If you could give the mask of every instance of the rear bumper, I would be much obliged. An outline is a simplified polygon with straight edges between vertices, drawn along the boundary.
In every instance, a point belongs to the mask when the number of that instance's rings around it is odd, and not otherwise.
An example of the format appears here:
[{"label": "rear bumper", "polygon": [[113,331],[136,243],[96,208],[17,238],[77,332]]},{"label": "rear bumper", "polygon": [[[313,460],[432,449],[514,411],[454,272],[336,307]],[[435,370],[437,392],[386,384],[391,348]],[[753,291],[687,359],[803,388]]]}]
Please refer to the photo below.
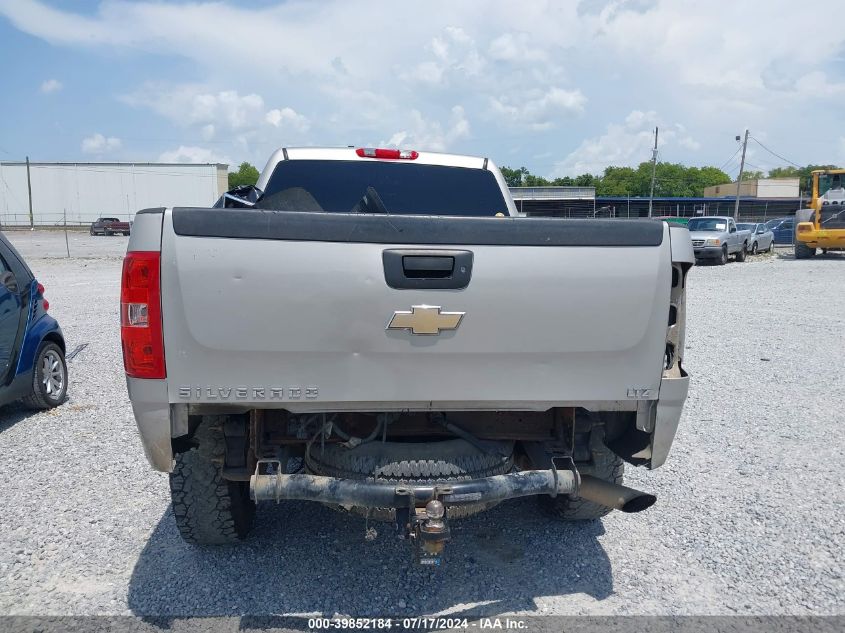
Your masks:
[{"label": "rear bumper", "polygon": [[171,439],[170,407],[167,397],[167,380],[142,379],[127,377],[127,386],[136,422],[145,454],[151,466],[157,471],[172,472],[173,458]]},{"label": "rear bumper", "polygon": [[654,469],[663,465],[667,458],[681,419],[683,408],[688,393],[690,377],[684,373],[682,377],[674,378],[662,378],[659,396],[656,409],[655,422],[651,442],[651,455],[648,468]]},{"label": "rear bumper", "polygon": [[526,496],[539,495],[575,494],[578,490],[579,478],[575,470],[549,470],[529,470],[477,479],[434,484],[393,483],[382,481],[349,479],[303,474],[257,474],[252,476],[250,483],[250,495],[256,501],[307,500],[330,504],[368,508],[387,508],[416,507],[438,498],[446,506],[464,505],[494,502]]}]

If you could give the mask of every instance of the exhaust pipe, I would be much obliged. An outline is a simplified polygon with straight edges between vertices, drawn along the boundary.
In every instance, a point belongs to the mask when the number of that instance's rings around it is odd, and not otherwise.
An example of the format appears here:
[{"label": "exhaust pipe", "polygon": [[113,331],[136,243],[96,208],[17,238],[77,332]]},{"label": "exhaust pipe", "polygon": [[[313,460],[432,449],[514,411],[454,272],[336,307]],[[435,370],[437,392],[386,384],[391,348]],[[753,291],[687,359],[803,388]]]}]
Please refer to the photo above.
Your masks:
[{"label": "exhaust pipe", "polygon": [[628,513],[640,512],[649,508],[657,501],[656,496],[617,484],[611,483],[589,475],[581,475],[581,480],[577,495],[579,497],[595,503]]}]

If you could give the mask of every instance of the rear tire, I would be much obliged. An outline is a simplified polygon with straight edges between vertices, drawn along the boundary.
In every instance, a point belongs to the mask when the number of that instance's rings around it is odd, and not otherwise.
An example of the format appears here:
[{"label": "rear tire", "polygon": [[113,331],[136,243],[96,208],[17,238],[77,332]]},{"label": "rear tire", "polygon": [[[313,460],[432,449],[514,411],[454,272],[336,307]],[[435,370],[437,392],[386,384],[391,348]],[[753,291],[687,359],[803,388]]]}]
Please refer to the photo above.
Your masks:
[{"label": "rear tire", "polygon": [[255,504],[250,498],[248,483],[223,480],[221,472],[225,451],[225,444],[222,429],[226,416],[204,416],[203,420],[192,438],[195,445],[187,451],[176,455],[176,465],[169,477],[174,518],[181,537],[188,543],[203,545],[233,543],[246,537],[254,524]]},{"label": "rear tire", "polygon": [[[307,472],[347,479],[364,479],[402,483],[427,483],[474,479],[508,473],[513,469],[513,442],[484,442],[493,449],[499,449],[506,455],[490,454],[461,439],[434,442],[415,443],[411,442],[385,442],[373,441],[350,450],[338,444],[328,444],[323,447],[312,447],[306,463]],[[453,518],[466,517],[494,506],[495,502],[452,507],[448,515]],[[380,521],[391,521],[394,514],[393,509],[380,508],[370,511],[370,518]],[[367,517],[367,509],[358,507],[351,507],[349,512]]]},{"label": "rear tire", "polygon": [[43,341],[36,354],[33,367],[33,389],[32,394],[21,399],[25,406],[35,409],[48,409],[56,407],[63,403],[67,393],[68,379],[67,368],[64,354],[58,344],[48,341]]},{"label": "rear tire", "polygon": [[[581,521],[598,519],[612,512],[611,508],[569,495],[561,495],[554,498],[547,496],[538,497],[541,508],[554,519],[562,521]],[[612,483],[622,484],[624,477],[624,461],[608,449],[602,442],[594,440],[591,462],[585,464],[576,463],[579,473],[593,476]]]},{"label": "rear tire", "polygon": [[747,246],[744,242],[739,252],[735,256],[735,261],[740,263],[746,261],[747,253]]},{"label": "rear tire", "polygon": [[758,245],[757,241],[753,241],[752,247],[750,251],[750,254],[756,256],[758,253]]},{"label": "rear tire", "polygon": [[804,242],[795,241],[794,247],[794,251],[795,259],[808,259],[814,257],[816,254],[816,248],[812,248],[803,243]]}]

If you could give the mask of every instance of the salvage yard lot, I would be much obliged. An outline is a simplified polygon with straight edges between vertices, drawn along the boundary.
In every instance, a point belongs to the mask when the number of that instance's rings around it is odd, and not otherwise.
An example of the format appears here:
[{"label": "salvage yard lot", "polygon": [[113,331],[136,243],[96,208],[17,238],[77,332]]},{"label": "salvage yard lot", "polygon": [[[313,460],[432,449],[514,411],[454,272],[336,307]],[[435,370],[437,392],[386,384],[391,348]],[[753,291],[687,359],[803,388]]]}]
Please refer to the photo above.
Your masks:
[{"label": "salvage yard lot", "polygon": [[136,433],[123,378],[118,329],[119,274],[127,238],[70,234],[71,259],[66,259],[62,232],[10,232],[8,236],[29,262],[65,332],[69,349],[88,344],[70,363],[70,399],[55,411],[33,414],[13,405],[0,411],[0,614],[184,615],[295,614],[395,615],[446,612],[474,617],[504,614],[827,614],[844,613],[845,479],[843,475],[843,404],[845,400],[845,256],[796,261],[788,250],[722,266],[693,267],[688,280],[688,328],[685,366],[693,378],[679,433],[666,466],[653,472],[628,468],[628,482],[658,495],[658,505],[641,515],[612,514],[600,522],[560,525],[541,515],[532,499],[511,501],[475,518],[454,523],[445,567],[434,571],[413,566],[408,545],[396,541],[390,526],[379,526],[376,542],[364,541],[364,522],[317,505],[293,502],[259,507],[256,531],[241,547],[202,548],[187,545],[179,538],[170,511],[167,476],[149,469]]}]

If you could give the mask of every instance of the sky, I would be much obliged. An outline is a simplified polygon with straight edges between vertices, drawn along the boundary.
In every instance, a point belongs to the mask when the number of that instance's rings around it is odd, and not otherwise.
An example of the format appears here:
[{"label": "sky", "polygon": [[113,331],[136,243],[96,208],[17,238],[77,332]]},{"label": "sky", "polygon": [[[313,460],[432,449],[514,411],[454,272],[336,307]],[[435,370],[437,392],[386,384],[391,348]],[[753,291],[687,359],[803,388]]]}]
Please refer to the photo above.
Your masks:
[{"label": "sky", "polygon": [[0,160],[89,161],[250,162],[262,168],[273,149],[283,146],[387,146],[488,156],[499,165],[526,166],[532,173],[552,177],[602,172],[607,165],[635,165],[650,159],[654,127],[659,127],[659,160],[720,167],[735,177],[739,166],[737,135],[750,128],[747,168],[763,170],[790,164],[845,163],[845,14],[841,0],[819,0],[809,5],[781,0],[566,0],[386,2],[377,0],[168,2],[0,0]]}]

